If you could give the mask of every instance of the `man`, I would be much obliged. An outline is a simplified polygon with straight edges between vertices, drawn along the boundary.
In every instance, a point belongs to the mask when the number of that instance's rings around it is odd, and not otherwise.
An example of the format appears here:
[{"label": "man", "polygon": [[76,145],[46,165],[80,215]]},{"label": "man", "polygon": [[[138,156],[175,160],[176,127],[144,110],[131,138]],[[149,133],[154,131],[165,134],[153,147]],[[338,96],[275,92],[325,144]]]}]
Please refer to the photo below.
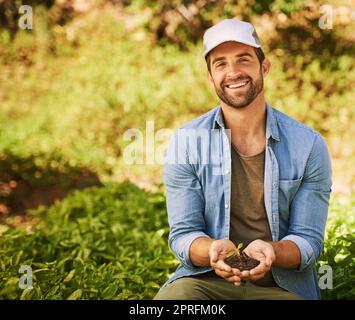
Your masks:
[{"label": "man", "polygon": [[[175,134],[168,147],[164,172],[164,181],[167,193],[167,206],[170,229],[169,245],[181,263],[175,273],[158,292],[155,299],[320,299],[315,263],[322,250],[331,186],[331,165],[326,145],[320,134],[269,106],[265,101],[263,82],[270,69],[270,62],[264,55],[254,27],[250,23],[228,18],[207,30],[204,36],[204,55],[207,63],[208,77],[221,101],[219,106],[185,125]],[[228,265],[223,261],[227,253],[236,248],[241,242],[247,255],[260,261],[260,265],[249,271],[241,271]]]}]

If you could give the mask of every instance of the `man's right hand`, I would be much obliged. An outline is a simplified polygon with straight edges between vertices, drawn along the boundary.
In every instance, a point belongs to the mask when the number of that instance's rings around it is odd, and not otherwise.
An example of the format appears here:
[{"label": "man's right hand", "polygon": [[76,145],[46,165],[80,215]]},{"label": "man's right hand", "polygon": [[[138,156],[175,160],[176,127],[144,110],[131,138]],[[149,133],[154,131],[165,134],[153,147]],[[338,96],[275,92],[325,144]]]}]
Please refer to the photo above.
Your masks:
[{"label": "man's right hand", "polygon": [[224,262],[224,260],[228,252],[232,251],[236,249],[235,245],[230,240],[226,239],[219,239],[213,241],[210,247],[209,253],[210,259],[210,266],[214,269],[216,274],[221,277],[239,287],[241,280],[240,276],[241,274],[240,269],[232,268]]}]

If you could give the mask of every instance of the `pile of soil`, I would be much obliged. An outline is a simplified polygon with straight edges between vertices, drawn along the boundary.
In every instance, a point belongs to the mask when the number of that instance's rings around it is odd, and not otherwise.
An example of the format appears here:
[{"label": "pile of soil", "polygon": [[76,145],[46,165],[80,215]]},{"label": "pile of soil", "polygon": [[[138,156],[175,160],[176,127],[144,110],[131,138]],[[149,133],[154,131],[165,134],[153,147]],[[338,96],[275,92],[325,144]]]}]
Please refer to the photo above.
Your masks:
[{"label": "pile of soil", "polygon": [[248,270],[250,270],[254,268],[260,264],[260,261],[259,261],[248,256],[246,253],[243,252],[239,255],[236,253],[228,257],[224,260],[226,264],[227,264],[233,268],[237,268],[241,271]]}]

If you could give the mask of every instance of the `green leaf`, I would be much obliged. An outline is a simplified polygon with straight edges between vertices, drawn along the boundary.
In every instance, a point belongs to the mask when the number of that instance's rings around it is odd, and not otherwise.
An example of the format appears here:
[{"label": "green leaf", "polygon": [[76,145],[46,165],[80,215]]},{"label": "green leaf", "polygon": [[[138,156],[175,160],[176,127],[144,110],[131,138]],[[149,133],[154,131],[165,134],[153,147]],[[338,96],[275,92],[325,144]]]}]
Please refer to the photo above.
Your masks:
[{"label": "green leaf", "polygon": [[75,274],[76,270],[74,269],[70,271],[67,275],[63,281],[65,283],[70,282],[73,278]]},{"label": "green leaf", "polygon": [[131,275],[130,278],[132,280],[136,283],[139,284],[144,284],[143,280],[140,276],[136,275]]},{"label": "green leaf", "polygon": [[82,295],[82,290],[80,289],[78,289],[74,291],[67,299],[68,300],[76,300],[80,299]]},{"label": "green leaf", "polygon": [[31,299],[31,298],[33,294],[33,290],[32,288],[28,288],[24,290],[23,291],[21,295],[20,300],[27,300]]}]

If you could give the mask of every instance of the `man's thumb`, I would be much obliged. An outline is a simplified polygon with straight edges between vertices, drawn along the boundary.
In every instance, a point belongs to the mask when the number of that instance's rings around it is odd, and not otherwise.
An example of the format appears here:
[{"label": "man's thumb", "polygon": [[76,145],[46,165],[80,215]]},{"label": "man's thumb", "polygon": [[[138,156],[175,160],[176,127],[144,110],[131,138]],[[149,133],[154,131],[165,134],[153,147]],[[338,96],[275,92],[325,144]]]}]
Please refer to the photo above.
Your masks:
[{"label": "man's thumb", "polygon": [[212,262],[216,262],[217,260],[218,254],[217,256],[217,251],[215,249],[211,248],[210,251],[210,259]]},{"label": "man's thumb", "polygon": [[210,253],[211,260],[212,262],[216,262],[217,260],[217,254],[216,250],[212,250]]}]

